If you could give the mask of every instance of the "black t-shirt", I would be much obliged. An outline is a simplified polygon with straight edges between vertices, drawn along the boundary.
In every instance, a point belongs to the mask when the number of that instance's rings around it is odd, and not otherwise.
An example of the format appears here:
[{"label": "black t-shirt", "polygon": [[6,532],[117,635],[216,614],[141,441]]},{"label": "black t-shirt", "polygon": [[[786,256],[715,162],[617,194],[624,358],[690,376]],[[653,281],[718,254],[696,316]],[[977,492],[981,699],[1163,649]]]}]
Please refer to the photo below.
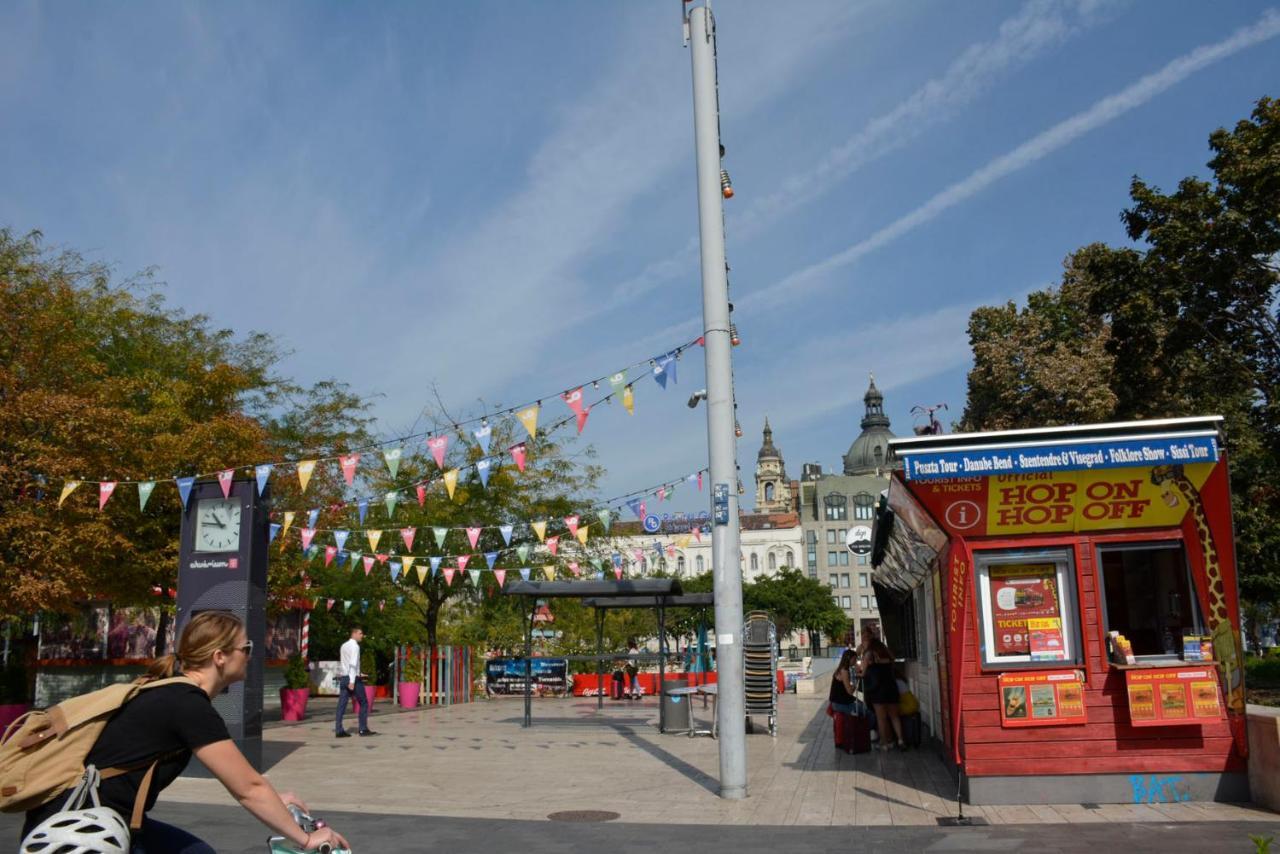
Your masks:
[{"label": "black t-shirt", "polygon": [[[140,692],[109,721],[85,761],[101,769],[130,765],[168,754],[156,767],[145,806],[147,812],[152,809],[160,792],[180,776],[197,748],[230,738],[226,725],[206,693],[195,685],[172,684]],[[101,803],[116,810],[128,822],[147,767],[100,782],[99,793]],[[28,814],[28,828],[55,812],[64,799],[60,797]]]}]

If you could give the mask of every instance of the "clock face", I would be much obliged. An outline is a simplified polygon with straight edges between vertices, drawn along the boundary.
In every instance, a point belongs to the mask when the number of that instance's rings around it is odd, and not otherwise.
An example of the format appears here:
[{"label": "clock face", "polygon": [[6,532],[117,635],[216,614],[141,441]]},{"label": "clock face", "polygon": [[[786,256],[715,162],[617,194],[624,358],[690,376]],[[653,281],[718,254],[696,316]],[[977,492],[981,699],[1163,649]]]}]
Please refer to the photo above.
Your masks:
[{"label": "clock face", "polygon": [[193,549],[197,552],[232,552],[239,550],[240,540],[241,505],[238,499],[204,499],[198,505]]}]

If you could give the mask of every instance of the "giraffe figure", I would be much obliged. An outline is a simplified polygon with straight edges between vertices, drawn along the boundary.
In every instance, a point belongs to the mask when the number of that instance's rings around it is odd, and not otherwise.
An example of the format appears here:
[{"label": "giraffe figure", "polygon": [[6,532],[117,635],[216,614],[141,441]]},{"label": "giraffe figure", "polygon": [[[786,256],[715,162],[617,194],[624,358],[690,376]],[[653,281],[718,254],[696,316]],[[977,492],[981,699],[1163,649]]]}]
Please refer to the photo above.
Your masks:
[{"label": "giraffe figure", "polygon": [[1180,501],[1185,501],[1191,512],[1203,558],[1207,582],[1209,628],[1212,634],[1215,658],[1223,664],[1227,683],[1227,706],[1231,711],[1244,714],[1244,698],[1242,673],[1239,667],[1236,643],[1229,616],[1226,595],[1226,586],[1216,545],[1199,492],[1194,485],[1185,475],[1181,464],[1156,466],[1151,473],[1151,482],[1160,488],[1163,500],[1171,508],[1176,507]]}]

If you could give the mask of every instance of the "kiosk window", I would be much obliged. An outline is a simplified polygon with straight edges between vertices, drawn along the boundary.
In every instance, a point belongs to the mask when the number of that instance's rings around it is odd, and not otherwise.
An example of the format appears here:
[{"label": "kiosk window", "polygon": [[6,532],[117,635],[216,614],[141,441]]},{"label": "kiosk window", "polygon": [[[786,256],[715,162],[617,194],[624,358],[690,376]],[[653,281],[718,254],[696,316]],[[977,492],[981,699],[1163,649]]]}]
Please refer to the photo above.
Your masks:
[{"label": "kiosk window", "polygon": [[1048,664],[1082,663],[1074,567],[1070,550],[1053,550],[976,552],[974,558],[981,631],[982,664],[995,667],[1042,667]]},{"label": "kiosk window", "polygon": [[1099,546],[1099,563],[1102,575],[1106,628],[1123,634],[1132,645],[1135,656],[1178,657],[1184,636],[1202,634],[1202,623],[1191,583],[1185,551],[1181,542],[1169,542]]}]

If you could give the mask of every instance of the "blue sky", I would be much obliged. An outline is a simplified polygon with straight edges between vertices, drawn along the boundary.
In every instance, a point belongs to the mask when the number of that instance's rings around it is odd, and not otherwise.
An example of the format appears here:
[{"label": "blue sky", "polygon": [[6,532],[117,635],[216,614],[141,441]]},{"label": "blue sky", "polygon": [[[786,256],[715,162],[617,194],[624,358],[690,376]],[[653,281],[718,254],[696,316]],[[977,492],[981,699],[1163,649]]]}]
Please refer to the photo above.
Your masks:
[{"label": "blue sky", "polygon": [[[171,302],[234,329],[267,331],[291,352],[284,371],[306,382],[333,376],[372,396],[384,435],[409,432],[436,389],[456,416],[549,396],[698,336],[701,320],[689,59],[673,1],[626,3],[5,3],[0,9],[0,223],[111,262],[121,274],[155,266]],[[1206,174],[1208,133],[1245,117],[1260,95],[1280,96],[1280,13],[1265,4],[1090,0],[967,3],[818,0],[803,3],[717,2],[723,140],[737,195],[725,208],[732,293],[744,345],[734,351],[746,504],[766,413],[794,477],[805,460],[833,467],[857,434],[868,373],[874,370],[896,433],[910,432],[912,405],[946,402],[956,418],[964,405],[968,313],[1055,282],[1066,254],[1089,241],[1123,241],[1119,218],[1132,174],[1170,190],[1183,175]],[[680,361],[678,386],[664,392],[648,378],[639,383],[634,417],[616,405],[593,412],[584,435],[609,471],[601,496],[625,493],[705,466],[705,414],[684,404],[704,380],[699,349]],[[685,489],[671,509],[704,509],[705,497]],[[552,398],[544,412],[568,412]]]}]

